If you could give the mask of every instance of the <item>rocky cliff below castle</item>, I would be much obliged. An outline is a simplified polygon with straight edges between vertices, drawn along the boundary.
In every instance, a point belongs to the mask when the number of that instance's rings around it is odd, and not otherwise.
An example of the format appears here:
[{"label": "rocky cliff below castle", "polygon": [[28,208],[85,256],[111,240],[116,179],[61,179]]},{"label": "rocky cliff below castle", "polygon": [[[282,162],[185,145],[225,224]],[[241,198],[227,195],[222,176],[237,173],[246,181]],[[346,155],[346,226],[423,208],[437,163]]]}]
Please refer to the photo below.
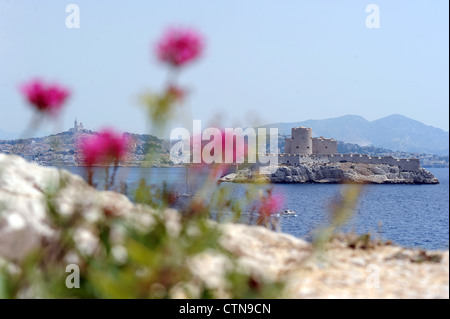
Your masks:
[{"label": "rocky cliff below castle", "polygon": [[422,168],[415,171],[403,171],[398,167],[385,164],[347,163],[309,164],[299,164],[295,166],[284,165],[276,166],[270,166],[258,168],[249,168],[241,170],[236,173],[226,175],[220,180],[223,182],[234,182],[238,183],[255,182],[288,183],[359,183],[382,184],[438,184],[439,182],[432,173]]}]

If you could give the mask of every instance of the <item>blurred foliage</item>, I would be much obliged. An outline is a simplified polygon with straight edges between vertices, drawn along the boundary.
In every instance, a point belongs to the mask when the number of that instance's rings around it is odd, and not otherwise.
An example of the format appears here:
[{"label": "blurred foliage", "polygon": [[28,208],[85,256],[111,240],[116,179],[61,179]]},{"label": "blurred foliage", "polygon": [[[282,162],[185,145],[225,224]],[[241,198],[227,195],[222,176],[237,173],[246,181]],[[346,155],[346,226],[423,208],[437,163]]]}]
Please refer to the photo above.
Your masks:
[{"label": "blurred foliage", "polygon": [[428,262],[435,263],[440,263],[442,260],[442,255],[438,254],[430,253],[424,250],[420,250],[417,255],[411,258],[411,262],[416,263],[420,263]]},{"label": "blurred foliage", "polygon": [[[51,185],[44,191],[49,226],[55,230],[55,235],[42,241],[38,249],[19,262],[14,263],[0,259],[0,298],[220,298],[283,298],[284,283],[265,279],[244,271],[235,257],[220,245],[221,234],[220,227],[215,221],[245,222],[275,229],[279,228],[275,215],[278,209],[279,200],[272,193],[272,189],[261,185],[249,185],[244,198],[233,197],[230,187],[217,187],[217,176],[221,169],[233,169],[220,165],[212,165],[205,182],[195,194],[184,194],[192,197],[177,211],[170,209],[180,196],[166,185],[154,186],[142,178],[133,194],[137,209],[118,217],[114,211],[106,210],[100,212],[100,217],[93,220],[88,218],[86,211],[76,205],[70,214],[60,212],[56,203],[61,191],[66,187],[67,181],[62,179],[55,185]],[[161,92],[148,92],[141,97],[151,123],[160,133],[175,114],[187,93],[176,85],[173,80],[169,80],[166,88]],[[348,220],[353,212],[362,186],[347,186],[333,205],[330,226],[319,232],[314,244],[316,248],[322,248],[330,239],[334,231]],[[166,165],[171,163],[167,154],[162,154],[161,140],[150,135],[141,137],[129,134],[134,140],[135,151],[146,156],[141,166]],[[110,175],[109,167],[105,167],[104,189],[112,189],[118,164],[117,160]],[[56,138],[51,141],[51,147],[56,151],[60,151],[64,143]],[[23,150],[25,146],[24,140],[17,140],[14,148]],[[88,183],[93,186],[93,170],[88,168]],[[208,265],[207,258],[223,263],[223,267],[215,267],[215,263]],[[354,245],[367,245],[367,239],[362,238]],[[76,285],[79,270],[79,287],[69,289],[68,284]],[[250,167],[246,159],[238,168]],[[120,184],[123,193],[127,193],[127,185]],[[267,134],[265,143],[267,152],[270,140]],[[77,266],[68,270],[67,265]]]},{"label": "blurred foliage", "polygon": [[[75,206],[71,214],[62,214],[58,209],[56,202],[67,181],[62,179],[55,185],[50,185],[45,191],[46,208],[50,226],[57,232],[55,236],[42,242],[39,249],[31,253],[22,261],[15,263],[0,260],[0,297],[5,298],[231,298],[278,298],[283,296],[284,283],[280,281],[271,281],[247,272],[239,265],[237,258],[220,245],[221,231],[218,222],[242,222],[279,230],[277,215],[282,201],[272,193],[272,188],[262,184],[248,186],[245,196],[236,198],[228,185],[218,186],[217,179],[219,172],[235,170],[237,166],[211,165],[202,186],[193,194],[189,194],[184,204],[176,211],[171,209],[181,196],[164,183],[159,186],[150,184],[142,178],[132,195],[138,209],[126,216],[116,216],[114,211],[102,210],[100,219],[89,220],[81,207]],[[322,249],[330,240],[335,230],[343,225],[352,215],[361,191],[361,186],[354,185],[345,187],[340,197],[333,203],[330,226],[319,231],[313,244],[316,249]],[[162,129],[174,112],[177,103],[181,102],[184,92],[171,86],[161,94],[149,93],[142,97],[153,125],[158,129]],[[161,140],[150,136],[139,145],[145,156],[142,166],[171,164],[168,154],[162,154]],[[112,189],[118,165],[115,161],[112,172],[105,166],[104,190]],[[67,270],[66,265],[76,265],[79,270],[79,287],[69,289],[66,284],[77,275]],[[358,238],[353,245],[364,247],[369,245],[371,238]],[[222,267],[210,266],[205,259],[213,259],[222,263]],[[88,181],[93,187],[92,170],[88,168]],[[53,146],[56,150],[62,146],[55,138]],[[238,167],[245,168],[251,165],[247,160]],[[123,193],[127,193],[127,185],[120,185]]]},{"label": "blurred foliage", "polygon": [[152,92],[148,92],[140,97],[148,113],[148,117],[152,122],[154,126],[158,129],[162,129],[167,122],[174,116],[176,107],[182,100],[184,95],[184,91],[171,84],[161,93]]},{"label": "blurred foliage", "polygon": [[[168,207],[173,199],[172,194],[166,185],[161,188],[149,185],[142,179],[135,193],[135,201],[144,208],[137,215],[127,218],[115,216],[113,212],[103,212],[103,216],[95,222],[87,221],[81,209],[76,209],[69,215],[60,213],[55,202],[60,192],[66,185],[66,181],[62,178],[58,185],[49,185],[45,193],[48,213],[51,225],[59,233],[56,237],[43,244],[39,250],[33,252],[11,270],[12,264],[0,265],[0,297],[5,298],[172,298],[178,297],[199,298],[273,298],[280,297],[283,286],[281,282],[269,282],[250,274],[243,273],[238,266],[235,257],[221,247],[219,240],[221,235],[219,226],[209,220],[209,210],[213,205],[223,211],[233,208],[240,212],[239,203],[224,199],[228,191],[222,190],[215,194],[211,205],[201,205],[193,199],[190,206],[190,213],[180,214],[174,211],[169,214]],[[201,278],[193,269],[192,260],[205,254],[218,255],[229,263],[221,277],[223,284],[214,287],[207,281],[211,278]],[[71,274],[65,270],[68,264],[75,264],[79,266],[79,288],[66,288],[66,281]],[[93,247],[87,250],[76,236],[80,229],[86,230],[94,236]]]},{"label": "blurred foliage", "polygon": [[[220,226],[210,220],[240,222],[245,208],[254,204],[254,211],[258,211],[257,203],[261,203],[261,198],[269,198],[272,192],[270,187],[262,190],[260,185],[250,185],[245,197],[233,198],[230,187],[213,187],[213,179],[207,180],[203,186],[181,211],[177,212],[168,208],[176,201],[176,194],[166,184],[160,187],[150,185],[142,178],[134,194],[134,202],[144,208],[130,217],[115,216],[114,212],[104,211],[102,217],[95,222],[87,221],[82,210],[75,207],[70,215],[59,213],[55,201],[68,182],[62,177],[57,185],[51,185],[45,190],[47,210],[52,228],[57,230],[57,236],[45,243],[21,262],[13,264],[0,261],[0,297],[7,298],[208,298],[278,298],[283,296],[284,283],[265,279],[243,271],[238,265],[237,259],[220,245]],[[334,231],[344,224],[351,217],[362,189],[362,185],[346,185],[331,206],[330,225],[318,232],[314,242],[315,251],[323,250],[333,237]],[[205,256],[219,257],[227,263],[222,274],[218,269],[216,284],[211,284],[211,276],[200,277],[194,260]],[[351,237],[348,241],[349,247],[364,249],[374,248],[369,234]],[[76,264],[79,268],[79,288],[67,289],[66,284],[71,274],[65,267],[70,264]],[[80,229],[88,231],[94,237],[92,249],[84,249],[77,236]],[[418,257],[416,262],[433,260],[434,256],[423,256]],[[252,213],[246,221],[251,224],[259,224],[251,216],[261,217]],[[200,259],[200,265],[210,267]]]}]

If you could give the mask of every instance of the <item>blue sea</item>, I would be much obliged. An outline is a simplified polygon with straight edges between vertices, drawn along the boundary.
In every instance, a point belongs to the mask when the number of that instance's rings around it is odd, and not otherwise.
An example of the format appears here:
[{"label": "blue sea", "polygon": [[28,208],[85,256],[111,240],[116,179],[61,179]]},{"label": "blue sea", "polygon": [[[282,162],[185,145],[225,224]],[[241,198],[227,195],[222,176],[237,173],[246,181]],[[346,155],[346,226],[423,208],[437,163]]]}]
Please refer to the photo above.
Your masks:
[{"label": "blue sea", "polygon": [[[428,169],[439,179],[440,184],[434,185],[366,185],[353,217],[348,221],[343,230],[348,232],[352,231],[359,234],[370,232],[373,237],[391,241],[402,246],[429,249],[448,249],[449,243],[449,168],[432,168]],[[330,215],[330,204],[343,186],[335,184],[273,184],[273,192],[284,197],[284,208],[297,212],[297,217],[280,217],[281,231],[304,239],[309,240],[314,229],[326,225]],[[186,172],[184,168],[119,168],[116,177],[116,185],[121,181],[128,184],[128,195],[132,198],[133,189],[141,178],[145,179],[148,184],[162,185],[165,181],[175,192],[184,193],[188,190],[195,192],[203,183],[205,174],[189,174],[189,183],[186,187]],[[242,184],[222,183],[219,187],[228,187],[232,198],[239,198],[244,196],[250,184]],[[104,176],[104,169],[97,169],[94,175],[94,180],[101,189]],[[67,170],[85,177],[86,173],[82,167],[71,167]]]}]

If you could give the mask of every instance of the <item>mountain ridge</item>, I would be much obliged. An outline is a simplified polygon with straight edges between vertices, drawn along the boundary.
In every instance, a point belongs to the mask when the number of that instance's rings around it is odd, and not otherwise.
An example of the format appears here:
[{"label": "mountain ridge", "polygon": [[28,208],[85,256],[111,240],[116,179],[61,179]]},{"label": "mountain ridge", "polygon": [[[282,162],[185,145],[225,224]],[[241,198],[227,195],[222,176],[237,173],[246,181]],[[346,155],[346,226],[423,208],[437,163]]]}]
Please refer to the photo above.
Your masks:
[{"label": "mountain ridge", "polygon": [[374,146],[386,148],[396,151],[426,153],[445,155],[449,155],[449,133],[439,128],[427,125],[421,122],[399,114],[394,114],[375,120],[370,121],[359,115],[346,115],[334,118],[318,120],[309,120],[297,122],[283,122],[267,124],[260,127],[277,127],[279,130],[279,134],[290,136],[290,131],[292,127],[301,126],[311,127],[313,132],[313,136],[322,136],[335,139],[343,142],[357,144],[361,146]]}]

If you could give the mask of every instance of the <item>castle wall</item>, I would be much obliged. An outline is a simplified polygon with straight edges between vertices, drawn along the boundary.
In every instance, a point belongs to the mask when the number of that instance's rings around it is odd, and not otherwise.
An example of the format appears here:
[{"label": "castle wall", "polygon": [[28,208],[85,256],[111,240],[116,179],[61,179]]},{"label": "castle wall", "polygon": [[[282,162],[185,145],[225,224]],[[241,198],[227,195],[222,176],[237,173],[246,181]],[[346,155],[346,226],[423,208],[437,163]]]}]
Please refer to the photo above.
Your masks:
[{"label": "castle wall", "polygon": [[313,163],[321,164],[325,164],[330,162],[327,156],[319,156],[303,154],[279,154],[278,157],[278,164],[295,165],[293,166],[300,164],[315,164]]},{"label": "castle wall", "polygon": [[318,138],[312,138],[312,132],[311,128],[301,127],[297,127],[291,129],[291,138],[285,138],[285,154],[267,154],[268,158],[272,156],[278,156],[278,164],[296,165],[301,164],[320,164],[344,162],[374,164],[383,164],[397,166],[404,171],[416,171],[420,169],[420,159],[397,159],[391,156],[378,157],[359,154],[337,154],[337,141],[333,139],[320,137]]},{"label": "castle wall", "polygon": [[286,138],[285,141],[285,152],[286,154],[290,154],[291,152],[291,145],[292,139],[290,138]]},{"label": "castle wall", "polygon": [[404,171],[416,171],[420,169],[420,159],[397,159],[391,156],[385,156],[381,157],[375,156],[347,154],[314,154],[310,155],[294,154],[278,154],[278,164],[296,165],[299,164],[313,164],[311,163],[320,164],[346,162],[355,163],[378,164],[384,164],[393,166],[397,166]]},{"label": "castle wall", "polygon": [[417,171],[420,167],[420,159],[397,159],[391,156],[381,156],[383,157],[375,156],[361,155],[347,154],[338,154],[336,155],[330,155],[330,162],[341,162],[345,161],[353,163],[381,164],[385,164],[394,166],[398,166],[401,170],[408,171]]},{"label": "castle wall", "polygon": [[326,139],[322,137],[318,138],[312,138],[312,153],[315,154],[337,154],[337,141],[336,141],[332,139]]},{"label": "castle wall", "polygon": [[312,154],[312,132],[311,128],[301,127],[292,128],[291,133],[291,148],[290,153],[295,154]]}]

